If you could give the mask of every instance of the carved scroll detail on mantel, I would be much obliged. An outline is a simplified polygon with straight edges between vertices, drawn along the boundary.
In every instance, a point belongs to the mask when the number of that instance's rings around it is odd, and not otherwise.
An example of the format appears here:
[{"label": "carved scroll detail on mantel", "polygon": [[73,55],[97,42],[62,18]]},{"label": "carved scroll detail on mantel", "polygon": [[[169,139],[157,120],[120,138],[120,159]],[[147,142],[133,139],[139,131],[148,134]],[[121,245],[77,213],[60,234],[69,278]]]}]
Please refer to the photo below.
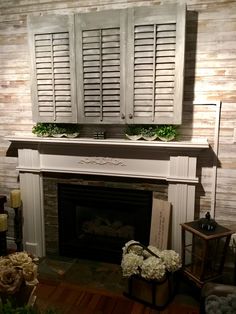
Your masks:
[{"label": "carved scroll detail on mantel", "polygon": [[82,164],[87,164],[100,165],[104,165],[121,166],[126,166],[126,164],[118,159],[116,159],[108,157],[87,157],[82,159],[77,163]]}]

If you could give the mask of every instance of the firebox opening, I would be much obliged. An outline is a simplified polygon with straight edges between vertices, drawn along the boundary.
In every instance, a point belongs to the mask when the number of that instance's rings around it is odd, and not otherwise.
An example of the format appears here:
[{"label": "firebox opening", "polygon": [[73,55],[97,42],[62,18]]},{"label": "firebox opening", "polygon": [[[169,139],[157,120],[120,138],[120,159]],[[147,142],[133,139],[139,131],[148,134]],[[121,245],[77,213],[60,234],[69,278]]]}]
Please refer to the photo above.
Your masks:
[{"label": "firebox opening", "polygon": [[116,263],[121,263],[122,248],[126,242],[132,239],[136,240],[148,245],[149,241],[152,204],[152,191],[125,189],[95,186],[89,186],[69,184],[58,184],[58,206],[59,228],[59,254],[63,256],[72,257],[84,258]]}]

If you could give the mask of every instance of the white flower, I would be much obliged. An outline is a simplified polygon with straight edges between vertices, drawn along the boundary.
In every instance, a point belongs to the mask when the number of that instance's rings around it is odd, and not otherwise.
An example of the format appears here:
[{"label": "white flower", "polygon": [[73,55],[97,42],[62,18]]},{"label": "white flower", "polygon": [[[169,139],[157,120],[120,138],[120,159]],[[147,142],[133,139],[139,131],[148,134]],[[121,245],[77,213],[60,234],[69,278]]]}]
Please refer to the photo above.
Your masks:
[{"label": "white flower", "polygon": [[181,260],[179,254],[177,253],[173,250],[162,250],[159,255],[160,257],[163,261],[166,266],[166,268],[169,272],[173,272],[178,270],[181,266]]},{"label": "white flower", "polygon": [[[132,240],[131,240],[129,241],[128,241],[122,249],[123,251],[123,255],[127,253],[133,252],[134,253],[138,255],[142,255],[143,251],[143,249],[140,245],[140,242]],[[139,245],[132,245],[136,243]]]},{"label": "white flower", "polygon": [[159,280],[164,279],[167,272],[174,272],[181,268],[181,260],[179,254],[172,250],[161,250],[151,245],[147,247],[143,246],[137,241],[132,240],[127,242],[123,248],[123,253],[121,265],[123,272],[124,277],[129,277],[132,275],[139,275],[146,279],[151,280]]},{"label": "white flower", "polygon": [[143,262],[143,257],[139,255],[137,255],[131,252],[124,255],[122,259],[121,265],[124,277],[129,277],[132,275],[139,274],[139,269],[141,266]]},{"label": "white flower", "polygon": [[143,261],[143,263],[141,267],[141,276],[147,279],[151,279],[160,280],[165,276],[166,270],[165,266],[161,259],[153,256],[152,257],[148,257],[147,259]]}]

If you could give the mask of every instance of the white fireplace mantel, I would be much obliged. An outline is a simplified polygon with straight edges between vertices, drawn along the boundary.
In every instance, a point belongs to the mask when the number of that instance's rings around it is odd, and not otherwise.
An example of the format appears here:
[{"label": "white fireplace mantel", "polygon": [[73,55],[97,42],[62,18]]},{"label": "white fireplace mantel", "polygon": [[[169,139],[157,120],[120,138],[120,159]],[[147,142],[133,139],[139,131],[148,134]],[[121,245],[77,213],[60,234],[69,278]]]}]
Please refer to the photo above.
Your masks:
[{"label": "white fireplace mantel", "polygon": [[43,173],[51,172],[58,173],[64,173],[127,177],[138,178],[146,178],[156,180],[164,180],[168,182],[168,200],[172,205],[172,248],[179,252],[181,247],[180,230],[180,223],[194,219],[195,195],[195,187],[198,182],[196,175],[197,163],[197,158],[202,149],[208,149],[209,145],[206,139],[200,139],[187,142],[158,142],[136,141],[109,139],[102,140],[81,138],[77,139],[51,138],[41,138],[34,136],[17,137],[17,136],[5,138],[11,142],[11,151],[18,150],[18,168],[20,175],[20,186],[22,198],[24,215],[24,249],[39,256],[45,256],[44,216],[43,195]]}]

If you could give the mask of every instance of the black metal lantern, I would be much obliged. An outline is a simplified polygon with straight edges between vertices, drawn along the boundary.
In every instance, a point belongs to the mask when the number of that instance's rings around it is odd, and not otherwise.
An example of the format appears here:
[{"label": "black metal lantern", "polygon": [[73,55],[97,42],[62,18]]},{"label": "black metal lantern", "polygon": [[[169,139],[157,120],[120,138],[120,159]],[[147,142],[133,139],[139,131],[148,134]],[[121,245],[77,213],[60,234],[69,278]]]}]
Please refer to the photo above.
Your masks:
[{"label": "black metal lantern", "polygon": [[206,282],[217,278],[222,275],[226,254],[230,239],[232,231],[216,223],[208,216],[203,220],[198,220],[181,224],[182,230],[182,258],[183,272],[188,278],[192,280],[200,287]]},{"label": "black metal lantern", "polygon": [[203,230],[210,231],[214,231],[217,225],[216,221],[213,219],[211,217],[209,212],[207,212],[205,216],[205,218],[203,218],[199,219],[199,227]]}]

